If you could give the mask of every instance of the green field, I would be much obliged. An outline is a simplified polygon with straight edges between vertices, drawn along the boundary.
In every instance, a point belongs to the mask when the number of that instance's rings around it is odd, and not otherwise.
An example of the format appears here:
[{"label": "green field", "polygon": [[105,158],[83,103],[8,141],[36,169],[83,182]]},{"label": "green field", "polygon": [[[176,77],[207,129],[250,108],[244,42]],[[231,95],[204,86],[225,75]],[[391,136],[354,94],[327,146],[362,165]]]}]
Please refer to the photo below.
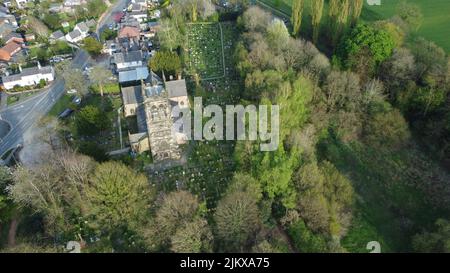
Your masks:
[{"label": "green field", "polygon": [[[450,52],[450,0],[410,0],[407,2],[417,4],[421,8],[424,18],[421,28],[418,30],[417,34],[435,42],[442,47],[448,52]],[[397,5],[403,0],[381,0],[381,6],[369,6],[365,1],[365,6],[362,15],[362,19],[368,21],[373,21],[392,17],[395,13]],[[262,0],[261,2],[265,3],[281,11],[286,14],[290,15],[290,8],[293,0]],[[309,3],[307,3],[307,13],[309,13]],[[312,0],[306,0],[306,2],[310,2]]]}]

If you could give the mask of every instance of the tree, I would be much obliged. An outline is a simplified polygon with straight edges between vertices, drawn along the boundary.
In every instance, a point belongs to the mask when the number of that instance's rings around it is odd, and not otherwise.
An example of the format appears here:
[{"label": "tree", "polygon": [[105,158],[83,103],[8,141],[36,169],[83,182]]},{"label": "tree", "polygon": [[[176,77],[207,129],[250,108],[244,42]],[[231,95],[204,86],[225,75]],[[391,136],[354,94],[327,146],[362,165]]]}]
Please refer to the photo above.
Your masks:
[{"label": "tree", "polygon": [[292,4],[292,9],[291,22],[293,26],[293,33],[292,33],[294,37],[298,35],[299,33],[302,21],[302,15],[304,7],[304,0],[294,0]]},{"label": "tree", "polygon": [[407,1],[403,1],[398,5],[397,9],[397,13],[400,18],[408,25],[411,30],[417,31],[420,27],[423,21],[423,16],[421,12],[420,7],[415,4],[405,2]]},{"label": "tree", "polygon": [[336,46],[341,36],[343,31],[347,24],[349,13],[350,6],[349,5],[349,0],[340,0],[339,11],[337,18],[335,32],[333,32],[333,37],[332,42],[334,46]]},{"label": "tree", "polygon": [[168,51],[162,50],[164,51],[159,51],[150,59],[149,64],[150,69],[156,72],[163,73],[175,74],[179,74],[181,71],[181,61],[179,57],[175,52]]},{"label": "tree", "polygon": [[46,25],[36,18],[32,16],[28,16],[27,18],[28,22],[28,25],[31,29],[37,36],[46,37],[48,36],[49,31]]},{"label": "tree", "polygon": [[352,0],[351,2],[350,0],[351,6],[351,22],[354,27],[356,25],[361,14],[364,2],[364,0]]},{"label": "tree", "polygon": [[106,115],[98,108],[89,104],[88,106],[84,107],[77,113],[75,123],[77,128],[77,132],[81,135],[93,136],[108,129],[111,125],[110,121]]},{"label": "tree", "polygon": [[77,69],[72,68],[70,63],[68,62],[60,62],[56,67],[56,73],[62,76],[63,80],[64,78],[65,86],[66,90],[70,90],[73,89],[77,90],[80,94],[86,94],[88,90],[88,89],[85,78],[81,71]]},{"label": "tree", "polygon": [[246,10],[240,18],[239,21],[240,25],[241,25],[249,32],[264,32],[269,24],[271,20],[271,15],[257,6],[252,6]]},{"label": "tree", "polygon": [[246,191],[233,191],[228,193],[225,197],[219,201],[214,217],[216,225],[216,231],[217,239],[219,239],[224,250],[229,251],[241,251],[253,243],[252,242],[260,224],[260,218],[256,199]]},{"label": "tree", "polygon": [[102,37],[100,37],[102,41],[111,40],[115,39],[117,36],[117,31],[108,28],[104,30],[103,31],[100,36]]},{"label": "tree", "polygon": [[108,83],[113,76],[111,70],[107,69],[100,65],[96,65],[98,66],[94,66],[89,76],[93,83],[99,86],[101,95],[103,98],[103,92],[104,84]]},{"label": "tree", "polygon": [[435,232],[430,232],[426,231],[421,233],[414,236],[412,242],[413,249],[418,252],[427,253],[450,253],[450,224],[448,220],[442,219],[438,219],[435,224]]},{"label": "tree", "polygon": [[60,26],[60,19],[58,15],[59,14],[53,14],[49,13],[44,16],[43,21],[50,29],[55,30],[59,28]]},{"label": "tree", "polygon": [[168,49],[171,52],[179,47],[183,44],[183,41],[184,37],[179,28],[176,20],[176,16],[175,19],[169,18],[162,18],[160,28],[157,34],[157,36],[159,40],[161,45],[164,49]]},{"label": "tree", "polygon": [[94,166],[93,162],[88,157],[77,155],[68,151],[61,151],[63,152],[49,154],[46,161],[41,163],[33,169],[27,169],[23,167],[19,167],[13,174],[13,179],[14,183],[9,188],[8,193],[15,203],[22,207],[29,206],[35,212],[41,213],[44,218],[46,232],[55,236],[62,233],[79,232],[75,227],[81,216],[86,210],[87,205],[83,197],[83,188],[88,182],[88,177]]},{"label": "tree", "polygon": [[89,2],[88,0],[87,8],[88,16],[92,18],[98,18],[105,10],[106,12],[107,7],[104,1],[102,0],[90,0]]},{"label": "tree", "polygon": [[[158,236],[158,240],[161,245],[169,245],[172,239],[175,239],[175,243],[174,250],[180,250],[186,246],[186,242],[180,242],[181,239],[185,240],[186,233],[191,233],[196,229],[201,229],[201,222],[192,223],[199,215],[200,204],[198,202],[197,198],[187,191],[175,191],[177,192],[172,192],[165,196],[160,205],[160,207],[156,213],[155,221],[156,225],[156,236]],[[179,231],[178,235],[174,236],[179,228],[184,229]],[[194,247],[192,244],[190,247]]]},{"label": "tree", "polygon": [[339,109],[342,110],[353,111],[357,110],[361,100],[361,90],[359,77],[357,74],[350,72],[344,72],[332,71],[328,76],[325,82],[323,89],[326,103],[328,107],[328,111],[331,112],[335,111]]},{"label": "tree", "polygon": [[275,19],[268,25],[267,30],[267,39],[269,46],[271,46],[276,49],[280,49],[284,47],[288,42],[290,38],[289,32],[286,26],[282,20],[278,19]]},{"label": "tree", "polygon": [[206,220],[200,218],[196,218],[191,222],[187,223],[186,225],[179,228],[177,230],[173,236],[171,242],[171,250],[175,252],[182,253],[198,253],[211,252],[212,248],[211,241],[212,243],[212,234],[210,229]]},{"label": "tree", "polygon": [[100,55],[103,48],[103,46],[99,41],[92,37],[88,37],[83,40],[83,47],[90,55],[94,57]]},{"label": "tree", "polygon": [[317,0],[311,2],[311,13],[313,32],[313,40],[314,44],[317,44],[319,35],[321,19],[322,19],[323,10],[324,4],[324,0]]},{"label": "tree", "polygon": [[89,209],[88,213],[92,218],[92,223],[94,227],[106,230],[111,230],[122,227],[136,228],[144,222],[149,212],[149,203],[153,198],[153,194],[148,181],[145,175],[136,173],[136,172],[123,164],[116,162],[106,162],[97,166],[92,174],[89,178],[89,183],[85,189],[89,204]]},{"label": "tree", "polygon": [[[393,38],[386,31],[377,29],[371,26],[363,24],[357,25],[343,41],[338,51],[343,60],[348,60],[353,55],[361,54],[362,51],[367,50],[367,53],[370,54],[376,64],[379,64],[391,56],[395,45]],[[350,68],[353,64],[349,62],[347,64]]]},{"label": "tree", "polygon": [[385,149],[396,150],[406,145],[410,137],[409,127],[399,110],[395,109],[388,110],[377,113],[368,121],[364,130],[365,131],[364,136],[365,141],[377,149]]}]

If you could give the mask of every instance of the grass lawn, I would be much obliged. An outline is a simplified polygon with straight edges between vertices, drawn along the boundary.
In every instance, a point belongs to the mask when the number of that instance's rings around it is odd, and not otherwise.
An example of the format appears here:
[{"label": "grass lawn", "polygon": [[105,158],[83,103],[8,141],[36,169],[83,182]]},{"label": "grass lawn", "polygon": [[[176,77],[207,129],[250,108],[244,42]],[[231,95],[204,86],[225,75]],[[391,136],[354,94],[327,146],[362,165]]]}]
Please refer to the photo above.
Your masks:
[{"label": "grass lawn", "polygon": [[[416,34],[433,41],[450,53],[450,1],[446,0],[410,0],[407,2],[416,4],[420,7],[424,17],[422,25]],[[402,1],[400,0],[381,0],[381,6],[369,6],[366,1],[361,18],[366,21],[372,21],[386,19],[391,17],[395,14],[397,5]],[[275,8],[290,16],[291,10],[292,0],[260,0],[270,6]],[[309,18],[309,2],[312,0],[307,0],[305,18]],[[325,18],[327,13],[327,7],[325,6],[323,19]],[[310,23],[304,21],[302,25],[307,24],[306,28],[309,28]]]},{"label": "grass lawn", "polygon": [[71,102],[71,96],[67,94],[64,94],[54,105],[50,111],[49,114],[51,116],[56,117],[63,111],[68,108]]}]

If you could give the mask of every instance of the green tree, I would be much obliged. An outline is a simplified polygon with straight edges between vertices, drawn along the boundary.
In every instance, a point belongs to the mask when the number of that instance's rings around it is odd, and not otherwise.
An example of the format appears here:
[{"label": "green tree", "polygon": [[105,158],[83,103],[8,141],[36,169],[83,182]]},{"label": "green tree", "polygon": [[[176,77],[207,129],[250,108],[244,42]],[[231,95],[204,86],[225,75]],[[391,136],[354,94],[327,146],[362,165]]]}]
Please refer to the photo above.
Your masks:
[{"label": "green tree", "polygon": [[103,48],[103,46],[99,41],[92,37],[88,37],[83,40],[83,49],[85,49],[90,55],[94,57],[100,55]]},{"label": "green tree", "polygon": [[[351,56],[355,56],[365,50],[369,53],[377,65],[390,57],[394,49],[395,43],[392,37],[386,31],[377,29],[371,26],[364,24],[358,24],[343,41],[338,51],[343,60],[349,60]],[[350,68],[353,64],[347,61],[347,64]]]},{"label": "green tree", "polygon": [[292,11],[291,18],[291,22],[293,26],[293,33],[292,33],[294,37],[298,35],[299,33],[302,21],[302,17],[304,6],[304,0],[294,0],[292,4]]},{"label": "green tree", "polygon": [[89,204],[88,214],[92,217],[91,223],[93,227],[105,230],[113,230],[117,228],[124,227],[136,228],[144,222],[149,214],[149,204],[153,197],[153,191],[151,190],[149,182],[145,175],[139,174],[125,165],[117,162],[106,162],[97,166],[92,174],[89,178],[90,182],[85,189]]},{"label": "green tree", "polygon": [[175,74],[179,74],[181,71],[181,61],[178,55],[175,52],[167,51],[162,50],[164,51],[159,51],[150,59],[149,64],[150,69],[156,72],[163,73]]},{"label": "green tree", "polygon": [[216,235],[221,244],[223,249],[227,251],[242,251],[251,245],[258,230],[261,222],[257,202],[253,195],[248,193],[247,191],[233,191],[228,193],[225,197],[219,201],[214,217],[216,225]]},{"label": "green tree", "polygon": [[415,251],[425,253],[450,253],[450,224],[448,220],[442,219],[438,219],[435,224],[435,232],[430,232],[426,231],[416,235],[413,237],[412,244]]},{"label": "green tree", "polygon": [[408,25],[411,30],[417,31],[420,27],[423,21],[423,16],[422,14],[419,6],[415,4],[406,2],[407,1],[403,1],[398,5],[397,9],[397,13],[400,18]]},{"label": "green tree", "polygon": [[188,223],[184,226],[177,229],[171,240],[171,250],[175,252],[184,253],[198,253],[211,252],[212,248],[211,241],[212,243],[212,234],[210,229],[206,220],[200,218],[196,218],[191,222]]},{"label": "green tree", "polygon": [[351,2],[350,0],[351,8],[351,23],[354,27],[356,25],[361,14],[364,2],[364,0],[352,0]]},{"label": "green tree", "polygon": [[311,13],[313,32],[313,41],[316,45],[317,44],[320,30],[320,24],[322,19],[324,3],[324,0],[317,0],[311,2]]},{"label": "green tree", "polygon": [[89,104],[88,106],[82,108],[79,113],[77,113],[75,122],[77,129],[78,133],[82,135],[92,136],[102,132],[108,129],[111,125],[111,123],[107,116],[98,108]]}]

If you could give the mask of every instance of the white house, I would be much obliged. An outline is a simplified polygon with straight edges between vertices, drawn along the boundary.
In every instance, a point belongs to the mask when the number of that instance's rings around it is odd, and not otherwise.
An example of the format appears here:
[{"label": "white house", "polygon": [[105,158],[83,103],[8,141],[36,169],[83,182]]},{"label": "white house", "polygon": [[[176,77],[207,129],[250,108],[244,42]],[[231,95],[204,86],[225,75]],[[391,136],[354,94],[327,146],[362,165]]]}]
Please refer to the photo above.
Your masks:
[{"label": "white house", "polygon": [[148,17],[147,12],[145,11],[132,11],[134,12],[130,12],[129,15],[130,16],[133,18],[135,18],[137,21],[142,23],[147,21]]},{"label": "white house", "polygon": [[138,50],[140,51],[132,51],[126,52],[114,53],[113,60],[114,64],[115,64],[118,71],[122,70],[126,70],[132,68],[140,67],[143,66],[143,61],[142,63],[143,58],[142,51]]},{"label": "white house", "polygon": [[28,86],[33,86],[39,84],[41,80],[45,80],[46,82],[50,82],[54,80],[55,74],[53,67],[49,66],[43,67],[38,63],[38,66],[29,68],[21,69],[21,73],[2,77],[2,83],[4,88],[8,90],[14,88],[15,86],[19,86],[23,87]]},{"label": "white house", "polygon": [[65,37],[68,42],[75,43],[81,42],[84,38],[88,37],[89,33],[89,29],[91,26],[95,26],[95,21],[91,20],[85,22],[81,22],[75,25],[74,29],[65,36]]},{"label": "white house", "polygon": [[15,0],[18,8],[20,9],[25,8],[26,4],[29,2],[31,2],[31,0]]}]

